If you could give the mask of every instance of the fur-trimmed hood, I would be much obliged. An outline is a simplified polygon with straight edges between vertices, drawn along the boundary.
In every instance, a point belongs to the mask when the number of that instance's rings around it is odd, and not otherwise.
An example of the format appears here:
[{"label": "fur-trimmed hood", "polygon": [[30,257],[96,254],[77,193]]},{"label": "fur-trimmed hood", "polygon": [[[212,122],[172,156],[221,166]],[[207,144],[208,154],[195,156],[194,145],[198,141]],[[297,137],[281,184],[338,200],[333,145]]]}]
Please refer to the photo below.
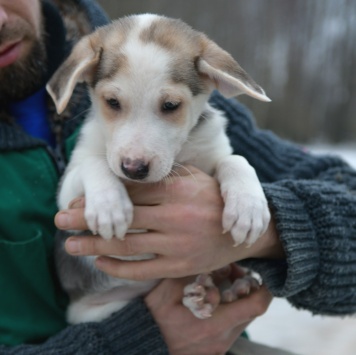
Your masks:
[{"label": "fur-trimmed hood", "polygon": [[67,32],[67,41],[76,42],[83,36],[90,33],[100,26],[107,24],[109,20],[107,16],[98,4],[92,0],[51,0],[58,8],[62,16]]},{"label": "fur-trimmed hood", "polygon": [[[96,28],[107,24],[109,20],[106,14],[96,2],[92,0],[43,0],[49,1],[57,6],[62,18],[66,32],[66,43],[71,47],[84,36],[94,31]],[[62,141],[65,137],[69,136],[82,120],[85,118],[86,112],[90,104],[85,84],[78,84],[72,96],[70,104],[66,110],[59,116],[56,112],[53,102],[50,98],[48,104],[52,119],[53,132],[55,132],[57,141]]]}]

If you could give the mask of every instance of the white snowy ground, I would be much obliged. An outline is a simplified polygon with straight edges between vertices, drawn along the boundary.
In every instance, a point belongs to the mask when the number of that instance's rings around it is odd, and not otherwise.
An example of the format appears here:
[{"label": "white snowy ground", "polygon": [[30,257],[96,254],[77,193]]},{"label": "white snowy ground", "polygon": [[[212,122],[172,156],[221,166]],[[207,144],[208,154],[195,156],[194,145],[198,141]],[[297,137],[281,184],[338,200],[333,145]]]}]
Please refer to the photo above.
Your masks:
[{"label": "white snowy ground", "polygon": [[[330,317],[312,316],[310,312],[297,310],[289,305],[288,302],[282,299],[274,299],[267,313],[252,323],[248,329],[249,335],[252,340],[268,345],[285,349],[301,355],[356,355],[356,317],[343,318],[345,319]],[[340,155],[347,161],[356,168],[356,145],[335,146],[319,145],[307,147],[313,152],[317,154],[329,153]]]}]

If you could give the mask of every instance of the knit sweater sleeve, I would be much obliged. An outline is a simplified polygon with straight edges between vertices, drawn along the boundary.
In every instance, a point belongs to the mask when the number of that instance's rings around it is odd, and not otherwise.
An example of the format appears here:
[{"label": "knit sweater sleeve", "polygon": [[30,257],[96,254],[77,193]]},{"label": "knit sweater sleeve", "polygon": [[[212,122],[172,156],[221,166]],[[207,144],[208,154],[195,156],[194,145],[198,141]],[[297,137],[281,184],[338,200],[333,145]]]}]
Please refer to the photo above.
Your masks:
[{"label": "knit sweater sleeve", "polygon": [[235,101],[224,99],[216,93],[212,100],[212,105],[226,113],[230,123],[228,131],[235,153],[244,156],[256,170],[261,181],[273,215],[278,233],[286,254],[286,260],[251,259],[243,261],[244,265],[251,267],[260,273],[268,287],[275,296],[286,297],[295,307],[307,309],[316,314],[341,315],[356,313],[356,171],[339,158],[331,156],[314,156],[301,147],[282,140],[270,132],[256,129],[249,110]]},{"label": "knit sweater sleeve", "polygon": [[42,344],[24,344],[12,347],[6,347],[0,344],[0,354],[5,355],[81,355],[109,355],[113,354],[117,355],[168,354],[168,350],[157,326],[141,298],[137,299],[122,310],[114,314],[106,320],[96,323],[85,323],[69,326],[65,329]]}]

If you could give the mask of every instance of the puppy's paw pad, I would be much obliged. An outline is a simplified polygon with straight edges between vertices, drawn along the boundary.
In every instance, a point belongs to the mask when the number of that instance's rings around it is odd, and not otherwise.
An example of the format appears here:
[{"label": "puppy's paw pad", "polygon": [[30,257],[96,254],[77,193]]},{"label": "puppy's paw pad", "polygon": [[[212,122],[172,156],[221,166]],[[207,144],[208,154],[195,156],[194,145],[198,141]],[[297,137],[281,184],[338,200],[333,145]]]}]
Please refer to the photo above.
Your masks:
[{"label": "puppy's paw pad", "polygon": [[207,299],[208,293],[210,289],[216,288],[211,277],[206,274],[198,275],[195,282],[186,286],[184,290],[183,304],[199,319],[205,319],[211,317],[212,313],[215,308]]}]

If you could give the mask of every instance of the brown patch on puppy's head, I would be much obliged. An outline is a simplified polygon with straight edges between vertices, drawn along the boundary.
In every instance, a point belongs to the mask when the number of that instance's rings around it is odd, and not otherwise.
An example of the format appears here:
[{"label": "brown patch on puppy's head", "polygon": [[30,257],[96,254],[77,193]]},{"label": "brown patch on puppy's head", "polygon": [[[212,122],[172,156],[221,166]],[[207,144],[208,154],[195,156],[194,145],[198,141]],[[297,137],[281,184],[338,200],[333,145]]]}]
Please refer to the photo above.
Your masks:
[{"label": "brown patch on puppy's head", "polygon": [[125,17],[115,21],[110,25],[99,30],[102,43],[103,51],[94,77],[90,85],[94,88],[99,81],[112,78],[116,74],[118,70],[127,70],[128,66],[128,60],[124,53],[122,53],[121,49],[127,40],[129,34],[135,26],[135,19],[132,15],[131,17]]},{"label": "brown patch on puppy's head", "polygon": [[163,17],[160,17],[155,20],[145,29],[141,32],[140,39],[145,43],[154,43],[164,48],[172,54],[172,78],[174,82],[185,83],[191,90],[194,96],[206,91],[207,87],[214,87],[226,96],[236,96],[243,93],[254,97],[263,101],[271,101],[265,94],[263,89],[250,77],[230,55],[202,33],[194,30],[182,21]]},{"label": "brown patch on puppy's head", "polygon": [[[114,78],[119,70],[128,71],[131,58],[127,58],[125,50],[127,44],[132,39],[143,46],[153,44],[163,49],[168,55],[169,60],[164,70],[173,83],[183,84],[190,89],[192,96],[208,93],[215,88],[227,97],[234,96],[244,93],[264,101],[269,101],[262,88],[256,84],[231,56],[203,34],[194,30],[182,21],[154,15],[137,15],[120,19],[107,26],[100,28],[92,34],[83,38],[75,47],[71,54],[54,75],[47,86],[47,88],[55,103],[60,114],[65,108],[77,82],[86,81],[93,89],[103,80]],[[151,70],[148,64],[146,70]],[[145,67],[144,59],[141,64]]]},{"label": "brown patch on puppy's head", "polygon": [[116,21],[110,25],[100,28],[93,33],[84,37],[77,43],[69,57],[59,68],[55,73],[47,85],[47,90],[56,104],[57,112],[61,114],[67,105],[76,84],[80,82],[86,82],[93,88],[103,79],[112,77],[120,68],[125,68],[127,63],[125,56],[120,51],[121,47],[127,39],[129,33],[134,26],[135,21],[134,17],[128,17]]},{"label": "brown patch on puppy's head", "polygon": [[172,55],[171,77],[173,82],[178,83],[182,83],[189,87],[194,97],[201,93],[206,89],[204,83],[197,70],[196,61],[201,51],[201,46],[200,33],[194,30],[189,26],[180,20],[161,17],[155,20],[146,28],[141,32],[140,37],[141,41],[145,44],[149,43],[153,43],[167,50]]}]

